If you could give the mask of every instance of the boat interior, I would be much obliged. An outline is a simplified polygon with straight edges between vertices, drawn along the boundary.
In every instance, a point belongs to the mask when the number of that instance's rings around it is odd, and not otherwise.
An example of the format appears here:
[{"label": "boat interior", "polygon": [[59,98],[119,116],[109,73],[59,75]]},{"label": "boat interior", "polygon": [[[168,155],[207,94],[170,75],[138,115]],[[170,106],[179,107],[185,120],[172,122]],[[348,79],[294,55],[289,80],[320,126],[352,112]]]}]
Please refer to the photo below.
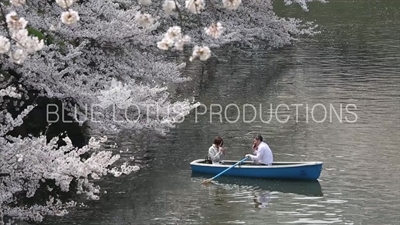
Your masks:
[{"label": "boat interior", "polygon": [[[302,164],[304,163],[298,162],[275,162],[271,165],[291,165]],[[223,161],[219,163],[222,165],[233,165],[238,162],[237,161],[231,160],[223,160]],[[263,166],[263,164],[256,164],[252,161],[244,161],[237,165],[252,165]],[[201,161],[196,162],[198,163],[205,164],[212,164],[211,161],[205,160]],[[267,166],[266,164],[265,166]]]}]

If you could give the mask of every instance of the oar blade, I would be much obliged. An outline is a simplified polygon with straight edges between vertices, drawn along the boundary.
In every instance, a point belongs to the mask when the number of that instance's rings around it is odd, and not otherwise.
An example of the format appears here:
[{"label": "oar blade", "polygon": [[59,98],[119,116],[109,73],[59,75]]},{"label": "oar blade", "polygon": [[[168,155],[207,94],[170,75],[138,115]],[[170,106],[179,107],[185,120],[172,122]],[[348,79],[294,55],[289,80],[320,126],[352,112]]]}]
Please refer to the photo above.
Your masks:
[{"label": "oar blade", "polygon": [[212,179],[207,179],[203,181],[202,184],[208,184],[212,182]]}]

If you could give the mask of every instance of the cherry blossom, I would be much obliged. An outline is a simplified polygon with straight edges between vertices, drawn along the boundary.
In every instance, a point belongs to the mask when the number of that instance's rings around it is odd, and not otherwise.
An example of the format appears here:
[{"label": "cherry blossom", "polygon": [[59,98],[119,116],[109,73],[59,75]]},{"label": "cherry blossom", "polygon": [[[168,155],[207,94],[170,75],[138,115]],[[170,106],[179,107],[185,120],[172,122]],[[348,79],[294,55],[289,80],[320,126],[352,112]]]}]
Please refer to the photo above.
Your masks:
[{"label": "cherry blossom", "polygon": [[211,57],[211,49],[210,51],[209,47],[205,46],[199,47],[201,46],[195,46],[191,58],[190,56],[190,61],[192,61],[197,58],[198,58],[202,61],[205,61]]},{"label": "cherry blossom", "polygon": [[56,0],[56,3],[61,7],[65,9],[69,7],[71,7],[74,2],[74,0]]},{"label": "cherry blossom", "polygon": [[8,52],[10,48],[10,43],[9,39],[5,38],[7,37],[0,36],[0,54]]},{"label": "cherry blossom", "polygon": [[26,1],[24,0],[10,0],[10,2],[13,6],[20,7],[21,7],[26,4]]},{"label": "cherry blossom", "polygon": [[17,13],[14,10],[6,15],[6,21],[8,25],[8,28],[12,31],[18,30],[20,29],[24,29],[26,26],[28,22],[23,18],[18,17]]},{"label": "cherry blossom", "polygon": [[74,9],[69,9],[69,11],[63,12],[61,15],[61,19],[62,23],[69,25],[70,25],[74,24],[80,20],[80,18],[78,14],[79,13],[73,10]]},{"label": "cherry blossom", "polygon": [[216,38],[220,37],[223,31],[223,28],[220,22],[216,23],[212,23],[209,27],[205,28],[203,29],[205,29],[205,33],[210,36],[214,38]]},{"label": "cherry blossom", "polygon": [[139,4],[144,5],[146,5],[147,6],[152,4],[152,1],[150,0],[138,0]]},{"label": "cherry blossom", "polygon": [[237,10],[242,1],[240,0],[222,0],[223,4],[226,9],[233,10]]},{"label": "cherry blossom", "polygon": [[146,13],[142,14],[141,12],[137,12],[136,16],[135,17],[135,21],[140,25],[146,28],[151,26],[152,25],[154,21],[153,17],[149,14]]},{"label": "cherry blossom", "polygon": [[162,6],[164,11],[167,15],[171,15],[170,14],[174,13],[177,8],[178,7],[180,7],[178,3],[178,5],[175,3],[175,0],[165,0]]},{"label": "cherry blossom", "polygon": [[201,10],[205,9],[205,0],[186,0],[185,5],[187,9],[191,12],[195,14],[199,14]]}]

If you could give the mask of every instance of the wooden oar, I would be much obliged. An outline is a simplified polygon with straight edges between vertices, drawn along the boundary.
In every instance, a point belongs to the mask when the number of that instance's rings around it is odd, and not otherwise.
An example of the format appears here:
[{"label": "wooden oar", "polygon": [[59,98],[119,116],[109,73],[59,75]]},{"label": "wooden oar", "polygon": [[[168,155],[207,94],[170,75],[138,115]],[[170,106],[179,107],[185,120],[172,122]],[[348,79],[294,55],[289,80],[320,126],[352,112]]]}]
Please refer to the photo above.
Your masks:
[{"label": "wooden oar", "polygon": [[237,165],[241,163],[247,159],[249,158],[247,157],[244,158],[228,168],[218,174],[211,178],[203,181],[202,184],[206,184],[211,182],[214,179],[218,177],[224,173]]}]

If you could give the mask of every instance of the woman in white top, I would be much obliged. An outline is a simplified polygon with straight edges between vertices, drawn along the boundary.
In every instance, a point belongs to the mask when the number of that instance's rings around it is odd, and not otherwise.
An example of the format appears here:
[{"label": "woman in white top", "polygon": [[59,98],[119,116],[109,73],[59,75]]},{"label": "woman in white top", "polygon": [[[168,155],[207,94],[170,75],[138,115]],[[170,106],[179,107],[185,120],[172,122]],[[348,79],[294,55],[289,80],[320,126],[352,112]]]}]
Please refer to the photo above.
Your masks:
[{"label": "woman in white top", "polygon": [[214,140],[214,141],[213,145],[209,148],[208,153],[208,159],[212,161],[213,164],[219,164],[225,154],[226,149],[223,146],[223,140],[221,137],[217,136]]}]

